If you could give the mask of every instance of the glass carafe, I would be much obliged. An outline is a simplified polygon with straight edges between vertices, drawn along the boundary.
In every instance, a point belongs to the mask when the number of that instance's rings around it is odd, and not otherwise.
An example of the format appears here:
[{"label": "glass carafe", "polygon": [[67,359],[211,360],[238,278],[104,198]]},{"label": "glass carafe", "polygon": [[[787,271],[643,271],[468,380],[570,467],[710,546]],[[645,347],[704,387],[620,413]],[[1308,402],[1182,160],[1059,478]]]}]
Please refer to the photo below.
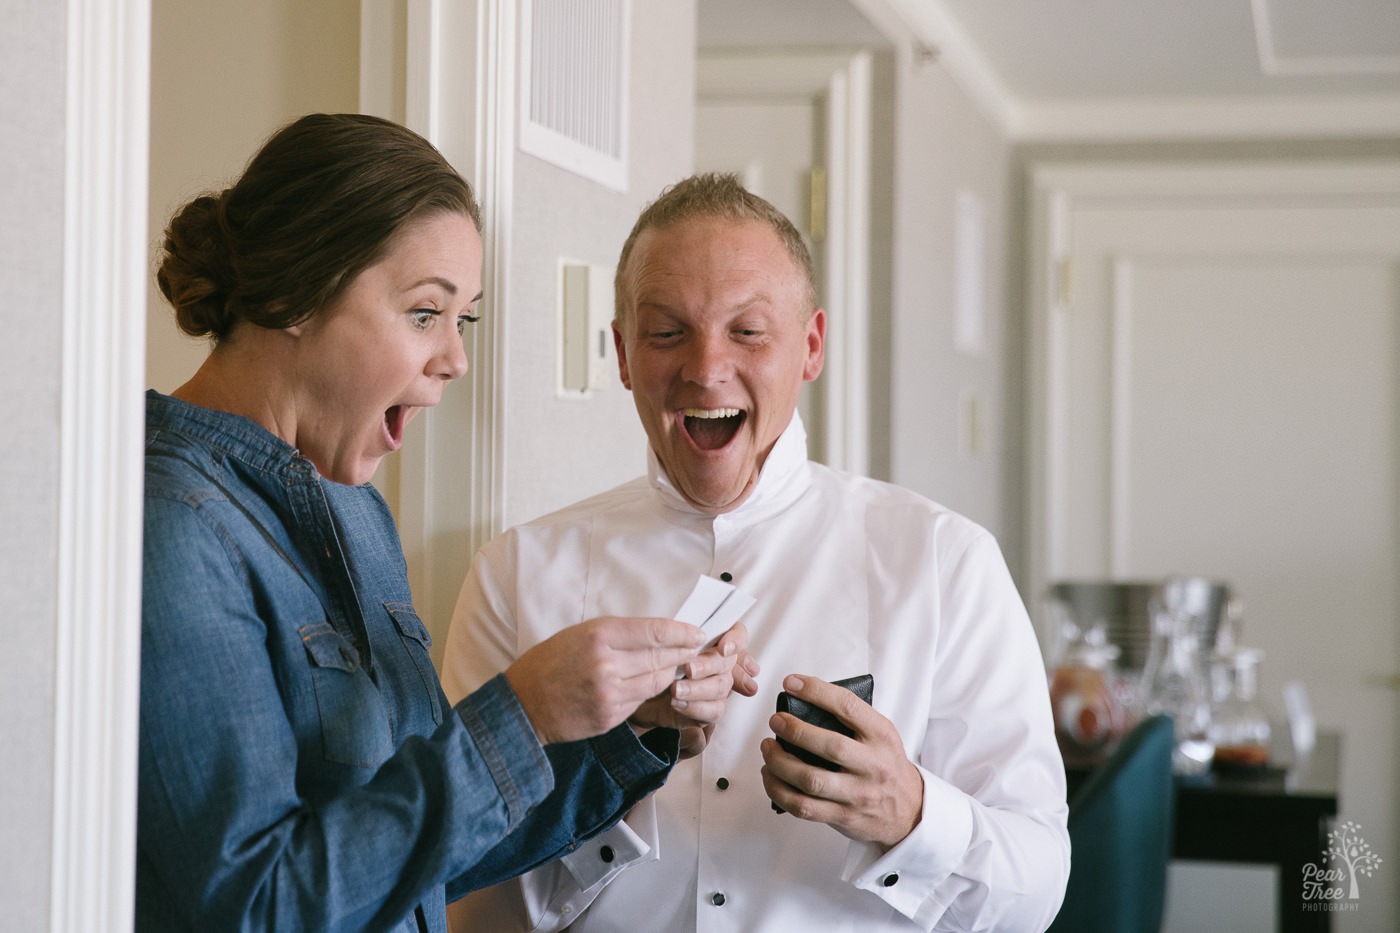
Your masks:
[{"label": "glass carafe", "polygon": [[1213,712],[1210,731],[1214,746],[1214,769],[1223,772],[1249,772],[1261,770],[1268,765],[1271,726],[1267,713],[1257,698],[1257,674],[1262,652],[1256,649],[1237,648],[1221,658],[1221,674],[1227,681]]},{"label": "glass carafe", "polygon": [[1167,714],[1174,720],[1176,744],[1173,753],[1173,772],[1182,775],[1200,775],[1211,765],[1213,754],[1210,733],[1210,689],[1199,643],[1199,632],[1204,608],[1190,581],[1173,579],[1166,582],[1152,600],[1153,639],[1143,677],[1141,692],[1144,714]]}]

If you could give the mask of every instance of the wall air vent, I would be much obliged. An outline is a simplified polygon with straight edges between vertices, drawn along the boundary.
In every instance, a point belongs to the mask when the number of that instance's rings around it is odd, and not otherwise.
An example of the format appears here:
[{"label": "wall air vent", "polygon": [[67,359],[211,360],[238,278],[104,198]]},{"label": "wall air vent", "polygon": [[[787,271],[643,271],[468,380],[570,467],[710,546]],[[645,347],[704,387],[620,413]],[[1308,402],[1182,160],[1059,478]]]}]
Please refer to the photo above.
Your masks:
[{"label": "wall air vent", "polygon": [[521,11],[521,103],[520,146],[521,150],[618,191],[627,189],[627,96],[630,50],[630,0],[523,0]]}]

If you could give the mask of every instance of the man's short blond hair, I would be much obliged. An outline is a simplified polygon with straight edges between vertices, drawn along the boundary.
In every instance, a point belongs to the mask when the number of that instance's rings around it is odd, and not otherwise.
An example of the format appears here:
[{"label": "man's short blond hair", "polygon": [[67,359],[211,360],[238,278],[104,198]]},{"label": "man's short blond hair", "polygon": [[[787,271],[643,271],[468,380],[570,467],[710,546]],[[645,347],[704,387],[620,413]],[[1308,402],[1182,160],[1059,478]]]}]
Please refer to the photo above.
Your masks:
[{"label": "man's short blond hair", "polygon": [[665,229],[696,218],[715,218],[736,222],[758,222],[768,225],[776,234],[803,277],[804,321],[817,306],[813,262],[803,237],[791,221],[769,201],[745,189],[735,174],[704,173],[691,176],[669,187],[640,214],[622,248],[615,276],[615,320],[620,323],[625,321],[631,297],[628,290],[630,284],[629,267],[635,244],[642,232],[648,229]]}]

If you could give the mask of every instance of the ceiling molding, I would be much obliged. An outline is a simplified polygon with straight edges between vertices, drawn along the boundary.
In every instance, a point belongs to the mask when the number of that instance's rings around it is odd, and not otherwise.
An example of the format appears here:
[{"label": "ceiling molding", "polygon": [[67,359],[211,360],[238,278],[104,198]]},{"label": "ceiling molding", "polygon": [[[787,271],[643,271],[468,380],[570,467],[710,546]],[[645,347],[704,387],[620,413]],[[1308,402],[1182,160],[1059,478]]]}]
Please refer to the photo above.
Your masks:
[{"label": "ceiling molding", "polygon": [[1320,137],[1391,138],[1400,136],[1400,95],[1269,96],[1228,98],[1158,98],[1028,101],[1015,98],[980,48],[940,0],[851,0],[854,6],[894,42],[914,41],[931,53],[986,117],[1012,141],[1115,141],[1177,139],[1315,138]]},{"label": "ceiling molding", "polygon": [[921,47],[920,51],[936,60],[988,118],[1002,130],[1009,132],[1016,116],[1017,102],[984,54],[957,20],[949,14],[942,0],[851,0],[852,4],[893,41],[913,39]]},{"label": "ceiling molding", "polygon": [[767,47],[747,46],[743,47],[715,47],[700,49],[697,55],[696,76],[696,97],[707,102],[752,100],[755,95],[754,88],[763,88],[763,99],[784,98],[806,101],[827,92],[833,74],[847,66],[861,51],[859,47],[839,48]]},{"label": "ceiling molding", "polygon": [[1006,126],[1008,136],[1015,141],[1117,141],[1171,139],[1229,139],[1347,137],[1362,138],[1391,138],[1400,136],[1400,97],[1393,95],[1360,95],[1299,98],[1132,99],[1046,102],[1017,106]]}]

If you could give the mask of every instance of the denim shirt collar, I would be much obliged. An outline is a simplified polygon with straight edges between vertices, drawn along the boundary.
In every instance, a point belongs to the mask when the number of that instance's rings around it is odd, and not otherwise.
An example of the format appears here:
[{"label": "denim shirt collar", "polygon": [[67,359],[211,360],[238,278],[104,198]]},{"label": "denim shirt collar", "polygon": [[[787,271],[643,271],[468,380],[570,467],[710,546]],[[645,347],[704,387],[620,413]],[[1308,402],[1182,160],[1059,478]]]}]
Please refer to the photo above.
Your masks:
[{"label": "denim shirt collar", "polygon": [[157,441],[162,430],[168,430],[206,442],[214,453],[215,463],[226,458],[235,460],[271,481],[275,476],[282,486],[318,482],[320,478],[315,466],[294,447],[250,419],[243,416],[202,407],[149,389],[147,393],[147,448]]}]

